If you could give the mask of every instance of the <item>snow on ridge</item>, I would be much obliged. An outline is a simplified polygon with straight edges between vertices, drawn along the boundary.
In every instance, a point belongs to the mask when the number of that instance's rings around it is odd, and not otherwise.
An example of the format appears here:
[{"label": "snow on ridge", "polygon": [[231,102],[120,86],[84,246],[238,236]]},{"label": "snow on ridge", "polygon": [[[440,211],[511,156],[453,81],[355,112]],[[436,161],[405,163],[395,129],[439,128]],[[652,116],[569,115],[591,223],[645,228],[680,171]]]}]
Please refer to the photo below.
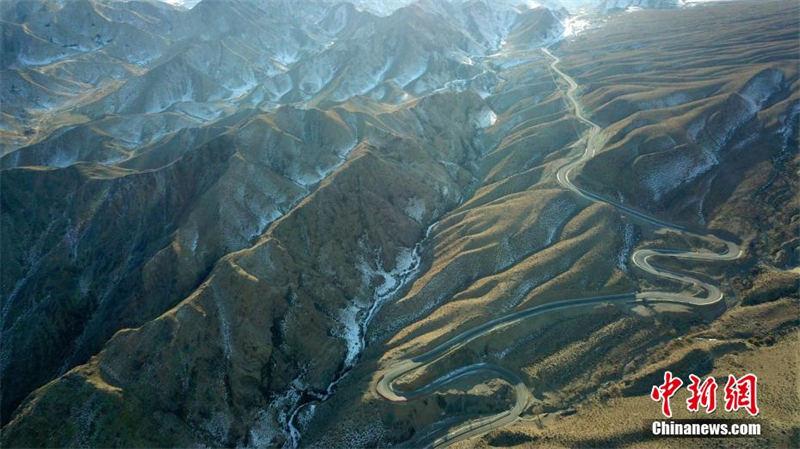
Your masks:
[{"label": "snow on ridge", "polygon": [[495,112],[487,107],[478,113],[474,120],[477,127],[482,128],[487,128],[495,124],[497,120],[497,116]]},{"label": "snow on ridge", "polygon": [[350,152],[355,148],[358,143],[358,139],[353,139],[353,140],[339,149],[334,151],[339,160],[327,167],[316,167],[313,172],[299,173],[293,173],[289,178],[299,185],[305,188],[315,185],[326,178],[337,169],[343,165]]},{"label": "snow on ridge", "polygon": [[344,80],[336,91],[329,97],[334,101],[343,101],[354,96],[363,95],[375,88],[384,81],[385,75],[390,69],[394,61],[394,57],[389,57],[382,66],[373,73],[359,73],[349,76]]},{"label": "snow on ridge", "polygon": [[171,5],[185,8],[190,9],[197,5],[202,0],[160,0]]},{"label": "snow on ridge", "polygon": [[685,7],[693,7],[708,3],[730,2],[736,0],[679,0],[681,1],[681,5]]},{"label": "snow on ridge", "polygon": [[605,14],[616,12],[621,12],[628,13],[638,11],[645,9],[674,8],[683,8],[694,7],[706,4],[735,1],[736,0],[560,0],[560,2],[565,8],[571,12],[582,10],[591,10]]},{"label": "snow on ridge", "polygon": [[682,6],[682,0],[606,0],[599,5],[601,12],[609,12],[622,10],[624,11],[633,7],[641,9],[646,8],[674,8]]},{"label": "snow on ridge", "polygon": [[581,16],[570,16],[562,22],[563,27],[562,38],[572,37],[576,36],[591,27],[591,23],[586,19]]}]

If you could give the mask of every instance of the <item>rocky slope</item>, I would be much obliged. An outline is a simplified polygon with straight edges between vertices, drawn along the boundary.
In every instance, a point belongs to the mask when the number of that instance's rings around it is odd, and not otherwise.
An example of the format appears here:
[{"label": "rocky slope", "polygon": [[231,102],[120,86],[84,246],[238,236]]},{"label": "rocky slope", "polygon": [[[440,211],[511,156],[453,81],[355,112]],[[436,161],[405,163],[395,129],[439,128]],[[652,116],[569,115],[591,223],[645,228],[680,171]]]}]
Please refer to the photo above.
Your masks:
[{"label": "rocky slope", "polygon": [[[89,359],[118,331],[151,322],[209,285],[226,258],[241,251],[263,254],[279,247],[303,259],[291,269],[279,263],[274,296],[253,292],[272,317],[267,327],[255,325],[268,347],[284,347],[282,357],[267,350],[257,385],[264,393],[256,403],[239,405],[241,417],[221,408],[210,415],[184,404],[196,420],[187,423],[206,444],[221,445],[251,441],[256,422],[276,442],[290,437],[285,416],[300,382],[310,391],[323,391],[358,354],[360,325],[371,312],[376,296],[389,296],[419,263],[416,247],[430,222],[455,205],[472,181],[473,161],[484,150],[479,137],[494,115],[483,98],[496,81],[487,65],[470,59],[494,51],[519,22],[534,18],[539,40],[557,31],[558,22],[548,10],[490,9],[484,2],[461,6],[437,2],[405,8],[388,17],[373,16],[345,4],[314,3],[299,14],[280,2],[206,1],[187,12],[157,2],[84,1],[4,3],[3,90],[6,154],[2,159],[3,331],[3,422],[29,392]],[[322,244],[337,231],[322,228],[312,242],[307,226],[322,226],[341,221],[337,247]],[[306,228],[303,234],[265,237],[282,221],[284,229]],[[308,320],[318,320],[319,336],[306,342]],[[217,415],[241,422],[235,430],[218,426]],[[91,36],[74,32],[75,28],[97,31]],[[377,28],[386,32],[382,39],[372,39]],[[245,312],[230,304],[234,316]]]},{"label": "rocky slope", "polygon": [[[672,359],[664,347],[681,334],[742,339],[780,335],[797,324],[776,318],[792,308],[797,263],[797,105],[796,4],[779,0],[756,10],[750,4],[710,6],[721,26],[701,27],[710,11],[700,8],[633,12],[609,17],[606,24],[564,40],[566,9],[513,2],[427,0],[378,10],[366,2],[308,1],[301,10],[282,0],[205,0],[190,9],[152,1],[77,0],[0,3],[3,20],[0,215],[2,322],[2,444],[7,447],[146,446],[370,447],[397,444],[420,445],[466,419],[504,410],[513,399],[510,386],[498,379],[465,377],[421,400],[398,407],[377,396],[373,386],[382,368],[398,357],[415,353],[500,315],[557,299],[675,286],[644,275],[629,264],[633,248],[656,245],[694,249],[699,243],[639,222],[607,205],[593,204],[558,185],[554,173],[582,147],[582,126],[539,47],[550,44],[578,83],[587,112],[606,129],[600,154],[580,168],[575,183],[670,221],[731,234],[747,250],[743,264],[686,267],[720,284],[732,309],[719,320],[684,312],[600,307],[544,317],[477,341],[402,382],[412,388],[475,361],[494,361],[520,373],[535,396],[525,419],[570,410],[582,401],[637,396],[636,386],[662,366],[711,369],[705,361],[744,348],[757,353],[761,343],[699,343]],[[511,434],[499,432],[464,444],[510,445],[540,436],[519,421]],[[750,315],[767,317],[775,330],[762,335],[746,326],[731,335],[718,323],[747,322]]]},{"label": "rocky slope", "polygon": [[[615,200],[695,228],[706,227],[742,239],[747,249],[743,264],[692,267],[723,285],[731,310],[718,319],[719,310],[705,316],[678,310],[662,315],[646,309],[596,308],[526,322],[471,343],[437,364],[403,380],[403,388],[410,390],[476,361],[516,368],[536,397],[520,420],[510,428],[462,443],[458,447],[641,445],[641,416],[659,418],[647,395],[650,382],[668,368],[680,373],[721,373],[738,356],[755,361],[741,369],[772,371],[757,360],[773,358],[771,345],[780,342],[787,351],[797,330],[797,142],[795,30],[788,19],[797,9],[785,2],[774,2],[755,15],[746,4],[718,9],[720,27],[712,30],[698,26],[707,18],[708,10],[635,12],[556,47],[570,70],[582,84],[582,96],[594,118],[607,126],[602,151],[581,169],[576,181]],[[499,74],[505,80],[488,99],[498,112],[496,147],[480,161],[482,182],[471,198],[441,220],[432,233],[429,266],[402,297],[384,307],[375,324],[375,345],[366,349],[365,361],[341,386],[343,392],[317,408],[305,441],[310,447],[382,446],[429,441],[467,419],[483,417],[510,408],[481,409],[474,385],[486,381],[485,377],[453,382],[408,406],[389,406],[372,388],[384,367],[406,354],[418,354],[488,319],[538,303],[564,298],[658,286],[660,281],[643,276],[627,262],[632,247],[690,247],[697,244],[619,216],[608,208],[587,205],[551,188],[555,171],[582,131],[546,72],[546,65],[532,54],[530,62]],[[643,183],[637,157],[668,151],[688,158],[695,151],[713,151],[719,156],[713,167],[692,175],[691,166],[664,159],[648,167],[648,174],[672,173],[664,179],[675,184],[670,194],[658,195]],[[776,431],[746,443],[750,445],[796,445],[796,395],[775,392],[767,401]],[[688,112],[709,117],[697,127],[706,140],[677,148],[663,141],[672,133],[689,133],[687,122],[672,123]],[[741,101],[750,113],[739,120],[731,103],[716,102],[747,99],[772,71],[777,82],[756,102]],[[784,377],[797,377],[790,360],[776,368]],[[611,420],[599,417],[608,403],[621,410]],[[528,200],[541,208],[526,218]],[[681,447],[683,440],[666,440],[666,447]],[[503,396],[503,387],[494,384],[495,395]],[[535,234],[546,223],[550,233]],[[624,154],[622,142],[635,148]],[[755,327],[744,324],[753,320],[763,324]],[[750,51],[750,45],[771,50]],[[700,89],[704,82],[717,89]],[[705,205],[698,216],[697,201]]]}]

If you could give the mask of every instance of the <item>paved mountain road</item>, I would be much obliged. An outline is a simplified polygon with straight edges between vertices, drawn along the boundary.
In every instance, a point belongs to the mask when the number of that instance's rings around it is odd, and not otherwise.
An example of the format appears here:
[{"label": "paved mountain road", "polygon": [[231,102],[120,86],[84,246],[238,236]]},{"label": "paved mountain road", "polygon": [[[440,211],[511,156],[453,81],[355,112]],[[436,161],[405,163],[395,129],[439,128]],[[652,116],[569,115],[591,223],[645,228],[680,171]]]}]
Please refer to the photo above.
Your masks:
[{"label": "paved mountain road", "polygon": [[[516,400],[512,408],[501,413],[469,421],[452,429],[430,443],[429,447],[441,447],[500,428],[517,420],[526,407],[531,396],[530,390],[516,373],[497,365],[481,362],[458,368],[414,391],[399,391],[393,386],[396,380],[406,374],[432,364],[471,342],[486,335],[539,315],[569,308],[584,307],[607,303],[674,303],[693,307],[714,305],[723,300],[723,293],[718,287],[686,274],[678,273],[654,266],[652,262],[653,258],[671,258],[687,260],[718,261],[728,261],[738,259],[743,254],[738,245],[710,233],[692,230],[654,218],[644,213],[576,186],[570,179],[573,170],[593,157],[602,145],[602,128],[585,115],[581,104],[576,97],[578,86],[575,80],[558,68],[559,58],[551,53],[547,47],[541,50],[552,61],[550,67],[568,86],[565,96],[578,120],[588,126],[585,151],[565,164],[557,170],[556,179],[560,185],[593,202],[609,204],[628,216],[655,226],[672,230],[713,244],[726,246],[724,252],[718,253],[707,250],[689,251],[649,248],[636,250],[631,256],[633,264],[651,275],[684,283],[696,287],[681,292],[647,291],[616,295],[565,299],[535,306],[508,314],[458,334],[427,352],[396,362],[385,368],[376,386],[376,392],[389,401],[403,402],[420,398],[457,379],[471,374],[488,373],[504,380],[514,387]],[[700,298],[692,291],[699,289],[707,293]]]}]

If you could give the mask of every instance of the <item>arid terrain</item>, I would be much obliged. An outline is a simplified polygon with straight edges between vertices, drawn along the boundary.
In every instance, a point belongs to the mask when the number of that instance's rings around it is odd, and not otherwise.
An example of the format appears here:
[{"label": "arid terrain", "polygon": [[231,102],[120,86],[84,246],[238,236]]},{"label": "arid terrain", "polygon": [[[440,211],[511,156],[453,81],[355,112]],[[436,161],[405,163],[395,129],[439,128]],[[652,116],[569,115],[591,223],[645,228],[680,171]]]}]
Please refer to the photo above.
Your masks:
[{"label": "arid terrain", "polygon": [[[189,9],[153,1],[79,0],[30,2],[0,2],[3,37],[0,83],[0,247],[2,447],[549,447],[797,447],[800,443],[800,155],[800,5],[792,0],[714,2],[646,1],[541,2],[485,1],[358,2],[257,0],[204,0]],[[739,418],[763,424],[762,436],[734,438],[672,438],[651,436],[648,423],[663,416],[649,393],[667,370],[684,377],[757,374],[760,414],[718,411],[708,418]],[[676,418],[688,418],[685,388],[672,399]]]}]

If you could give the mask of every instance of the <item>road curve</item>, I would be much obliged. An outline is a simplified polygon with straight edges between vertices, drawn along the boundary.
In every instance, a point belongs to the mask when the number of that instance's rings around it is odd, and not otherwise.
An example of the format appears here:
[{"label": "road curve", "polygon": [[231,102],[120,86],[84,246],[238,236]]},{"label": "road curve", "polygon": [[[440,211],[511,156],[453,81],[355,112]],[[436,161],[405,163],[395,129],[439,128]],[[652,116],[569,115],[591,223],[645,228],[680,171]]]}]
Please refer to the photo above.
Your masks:
[{"label": "road curve", "polygon": [[559,58],[551,53],[548,48],[542,48],[542,52],[552,60],[550,67],[553,72],[559,75],[569,86],[566,95],[577,119],[589,127],[586,148],[582,155],[567,163],[557,170],[556,178],[560,185],[591,201],[609,204],[628,216],[661,228],[670,229],[712,244],[726,246],[722,254],[707,250],[686,251],[663,249],[639,249],[632,254],[633,265],[655,276],[689,284],[704,290],[707,294],[704,298],[685,293],[650,291],[638,293],[637,298],[641,300],[668,302],[696,305],[713,305],[723,299],[723,294],[718,287],[689,276],[654,267],[649,261],[654,257],[668,257],[686,260],[719,261],[729,261],[737,259],[742,255],[741,248],[735,243],[721,238],[709,232],[691,230],[685,227],[663,221],[617,202],[576,186],[570,177],[574,169],[594,157],[598,148],[602,145],[602,128],[585,115],[582,106],[575,96],[578,86],[575,80],[558,68]]},{"label": "road curve", "polygon": [[[530,390],[516,373],[497,365],[481,362],[458,368],[413,391],[399,391],[393,386],[397,379],[411,372],[422,368],[444,358],[478,338],[536,316],[564,309],[612,303],[618,304],[639,302],[674,303],[693,307],[714,305],[723,300],[724,295],[718,287],[686,274],[678,273],[654,266],[652,262],[654,258],[673,258],[685,260],[712,261],[728,261],[738,259],[743,253],[738,245],[708,232],[690,230],[684,227],[666,222],[576,186],[570,178],[573,171],[580,165],[591,159],[602,145],[602,128],[585,116],[582,106],[575,96],[579,86],[575,80],[558,68],[559,59],[546,48],[541,51],[552,61],[549,68],[569,86],[565,95],[577,119],[589,127],[584,153],[557,169],[556,178],[559,184],[590,201],[609,204],[631,218],[662,228],[670,229],[725,248],[721,254],[708,250],[690,251],[649,248],[636,250],[631,257],[635,266],[654,276],[679,282],[696,288],[677,292],[655,291],[634,292],[625,294],[565,299],[534,306],[505,315],[463,332],[421,354],[395,362],[386,368],[375,386],[377,393],[386,399],[395,402],[405,402],[422,397],[453,381],[468,375],[484,373],[503,379],[513,386],[515,391],[515,403],[509,410],[493,415],[469,421],[450,430],[430,443],[430,447],[443,447],[459,441],[479,435],[514,422],[523,412],[531,397]],[[697,296],[697,290],[705,292],[705,296]]]}]

